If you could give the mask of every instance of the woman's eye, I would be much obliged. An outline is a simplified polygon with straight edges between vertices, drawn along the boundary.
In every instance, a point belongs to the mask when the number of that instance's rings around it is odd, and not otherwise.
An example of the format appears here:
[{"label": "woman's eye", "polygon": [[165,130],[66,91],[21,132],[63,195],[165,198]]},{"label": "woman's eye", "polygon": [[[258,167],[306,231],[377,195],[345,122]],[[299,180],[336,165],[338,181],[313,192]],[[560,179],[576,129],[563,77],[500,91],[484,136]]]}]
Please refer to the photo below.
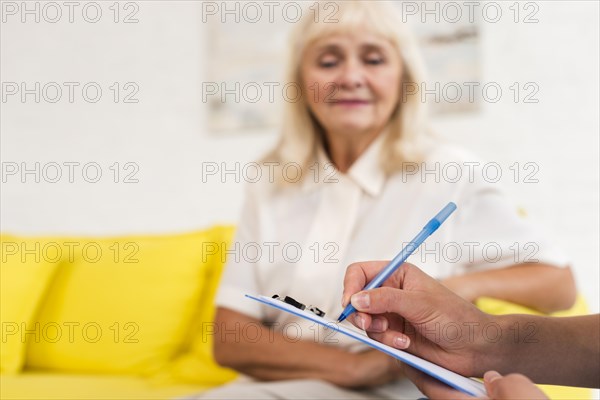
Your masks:
[{"label": "woman's eye", "polygon": [[327,53],[321,55],[317,58],[318,66],[322,68],[330,68],[335,67],[338,63],[340,59],[340,57],[336,54],[331,52],[327,52]]},{"label": "woman's eye", "polygon": [[335,66],[336,66],[337,62],[334,60],[324,60],[319,62],[319,66],[325,68],[331,68]]},{"label": "woman's eye", "polygon": [[383,58],[378,57],[376,58],[368,58],[366,61],[367,64],[372,65],[378,65],[383,63],[384,62]]}]

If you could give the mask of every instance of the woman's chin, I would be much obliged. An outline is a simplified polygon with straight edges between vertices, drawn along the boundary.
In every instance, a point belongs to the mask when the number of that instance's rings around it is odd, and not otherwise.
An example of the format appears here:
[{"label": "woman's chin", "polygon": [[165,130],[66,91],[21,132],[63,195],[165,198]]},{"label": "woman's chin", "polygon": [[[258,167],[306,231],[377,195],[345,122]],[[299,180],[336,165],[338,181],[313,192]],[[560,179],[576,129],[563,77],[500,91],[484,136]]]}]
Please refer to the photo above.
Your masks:
[{"label": "woman's chin", "polygon": [[346,137],[363,135],[373,131],[374,125],[370,123],[348,122],[346,123],[337,124],[334,130],[331,131],[337,132],[341,135]]}]

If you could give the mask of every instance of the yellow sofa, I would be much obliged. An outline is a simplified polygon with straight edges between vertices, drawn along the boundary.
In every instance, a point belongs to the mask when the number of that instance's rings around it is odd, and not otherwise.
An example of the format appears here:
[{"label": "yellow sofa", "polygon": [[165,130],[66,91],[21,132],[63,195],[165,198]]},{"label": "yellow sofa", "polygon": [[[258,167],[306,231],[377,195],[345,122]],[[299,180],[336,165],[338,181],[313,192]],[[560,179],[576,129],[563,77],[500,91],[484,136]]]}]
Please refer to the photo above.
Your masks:
[{"label": "yellow sofa", "polygon": [[233,371],[219,367],[213,360],[211,352],[213,336],[205,334],[214,314],[213,299],[224,262],[223,247],[232,240],[233,226],[219,226],[208,230],[177,235],[104,238],[73,238],[65,237],[29,238],[1,235],[1,306],[2,338],[0,345],[0,398],[5,399],[154,399],[171,398],[200,392],[233,379],[236,375]]},{"label": "yellow sofa", "polygon": [[[0,234],[1,256],[0,318],[2,323],[2,339],[0,343],[0,399],[164,399],[198,393],[235,378],[234,371],[219,367],[212,358],[213,327],[214,308],[213,299],[225,260],[224,248],[232,240],[233,226],[218,226],[207,230],[176,235],[103,238],[59,237],[21,237]],[[477,305],[489,313],[527,312],[533,311],[492,299],[480,299]],[[543,387],[552,398],[590,399],[590,390],[556,387]],[[568,314],[585,313],[585,307],[581,299]]]}]

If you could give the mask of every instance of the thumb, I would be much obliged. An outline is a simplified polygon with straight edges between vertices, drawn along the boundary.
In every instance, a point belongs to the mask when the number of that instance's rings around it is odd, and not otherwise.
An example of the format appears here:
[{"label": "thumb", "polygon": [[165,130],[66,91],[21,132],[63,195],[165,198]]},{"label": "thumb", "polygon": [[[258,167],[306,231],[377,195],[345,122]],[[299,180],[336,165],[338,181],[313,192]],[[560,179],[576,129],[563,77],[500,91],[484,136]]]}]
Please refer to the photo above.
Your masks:
[{"label": "thumb", "polygon": [[494,382],[498,383],[498,380],[502,378],[502,375],[495,371],[489,371],[484,374],[484,383],[487,392],[490,397],[494,399],[498,397],[496,392],[498,392],[499,385],[495,384]]},{"label": "thumb", "polygon": [[546,395],[538,388],[526,376],[519,374],[510,374],[504,377],[495,371],[489,371],[484,374],[484,383],[489,397],[493,399],[513,399],[517,398],[538,399],[547,399]]}]

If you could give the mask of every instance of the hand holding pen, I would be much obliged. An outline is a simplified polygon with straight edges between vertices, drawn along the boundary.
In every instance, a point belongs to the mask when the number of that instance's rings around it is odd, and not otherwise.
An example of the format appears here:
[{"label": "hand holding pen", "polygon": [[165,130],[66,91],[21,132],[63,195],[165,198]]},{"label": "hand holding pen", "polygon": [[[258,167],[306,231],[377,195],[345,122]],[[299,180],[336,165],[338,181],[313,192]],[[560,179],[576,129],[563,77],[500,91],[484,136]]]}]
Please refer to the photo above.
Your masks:
[{"label": "hand holding pen", "polygon": [[[384,268],[365,286],[363,290],[367,290],[380,287],[406,260],[426,239],[438,229],[441,225],[454,211],[457,208],[455,203],[450,202],[435,216],[428,222],[415,238],[404,247],[388,265]],[[338,322],[342,322],[355,311],[356,311],[352,304],[348,304],[338,319]]]}]

